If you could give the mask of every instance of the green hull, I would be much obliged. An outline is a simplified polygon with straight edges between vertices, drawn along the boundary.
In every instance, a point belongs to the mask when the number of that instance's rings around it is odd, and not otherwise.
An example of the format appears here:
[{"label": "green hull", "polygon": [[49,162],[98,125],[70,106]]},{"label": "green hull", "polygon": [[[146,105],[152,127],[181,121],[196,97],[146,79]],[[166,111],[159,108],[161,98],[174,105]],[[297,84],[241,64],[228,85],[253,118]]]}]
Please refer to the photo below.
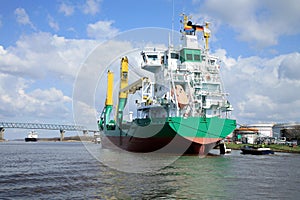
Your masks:
[{"label": "green hull", "polygon": [[169,120],[170,127],[176,132],[182,136],[184,137],[207,138],[224,138],[234,131],[233,130],[236,128],[236,122],[235,120],[216,117],[209,118],[199,117],[191,117],[187,118],[177,117],[170,117]]},{"label": "green hull", "polygon": [[216,142],[224,138],[234,130],[236,126],[235,120],[219,118],[215,117],[211,118],[195,117],[184,118],[180,117],[168,117],[170,118],[142,119],[137,119],[130,123],[123,124],[121,130],[118,126],[113,131],[109,128],[104,130],[104,136],[102,142],[103,147],[113,148],[118,147],[129,151],[138,152],[149,152],[158,151],[163,148],[165,152],[171,153],[174,152],[187,152],[193,154],[198,154],[199,152],[206,153],[215,146]]}]

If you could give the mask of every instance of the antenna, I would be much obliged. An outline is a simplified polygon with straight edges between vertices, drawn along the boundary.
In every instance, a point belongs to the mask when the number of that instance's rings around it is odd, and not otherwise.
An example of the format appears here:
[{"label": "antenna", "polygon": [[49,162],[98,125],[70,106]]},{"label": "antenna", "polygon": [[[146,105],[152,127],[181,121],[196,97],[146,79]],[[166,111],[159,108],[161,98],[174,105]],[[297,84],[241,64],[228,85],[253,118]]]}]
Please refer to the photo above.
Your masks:
[{"label": "antenna", "polygon": [[204,31],[203,30],[205,41],[205,50],[208,51],[209,51],[209,40],[211,32],[209,28],[209,24],[210,24],[209,22],[205,22]]},{"label": "antenna", "polygon": [[170,46],[173,46],[174,34],[174,11],[175,13],[174,8],[174,0],[172,2],[172,27],[171,38],[171,42]]}]

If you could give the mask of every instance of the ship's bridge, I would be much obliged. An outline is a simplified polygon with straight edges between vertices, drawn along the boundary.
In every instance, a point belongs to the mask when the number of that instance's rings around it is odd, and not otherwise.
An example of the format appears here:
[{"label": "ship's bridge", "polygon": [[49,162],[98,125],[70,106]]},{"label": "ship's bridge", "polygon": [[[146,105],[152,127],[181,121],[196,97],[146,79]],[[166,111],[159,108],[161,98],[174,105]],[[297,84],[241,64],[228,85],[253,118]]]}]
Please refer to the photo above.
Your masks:
[{"label": "ship's bridge", "polygon": [[182,48],[179,53],[180,53],[180,60],[181,64],[179,67],[180,70],[199,70],[200,63],[202,63],[202,51],[201,49],[183,48]]},{"label": "ship's bridge", "polygon": [[201,51],[200,49],[198,49],[184,48],[180,50],[180,59],[181,63],[188,62],[202,62]]},{"label": "ship's bridge", "polygon": [[142,57],[143,59],[142,68],[149,71],[154,73],[159,69],[160,69],[162,65],[164,62],[164,51],[160,50],[158,50],[155,48],[148,48],[141,52]]},{"label": "ship's bridge", "polygon": [[163,65],[167,68],[172,70],[176,70],[178,65],[180,65],[179,52],[173,49],[170,49],[170,48],[166,51],[165,51],[163,59]]}]

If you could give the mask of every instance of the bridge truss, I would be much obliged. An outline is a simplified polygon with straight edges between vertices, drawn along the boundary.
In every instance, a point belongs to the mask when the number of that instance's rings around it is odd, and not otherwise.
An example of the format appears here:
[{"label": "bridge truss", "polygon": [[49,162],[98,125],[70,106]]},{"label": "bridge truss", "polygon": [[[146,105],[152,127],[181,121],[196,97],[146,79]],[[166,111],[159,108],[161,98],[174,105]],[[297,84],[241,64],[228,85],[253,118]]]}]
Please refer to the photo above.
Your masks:
[{"label": "bridge truss", "polygon": [[0,127],[3,128],[12,128],[31,129],[38,129],[55,130],[74,131],[88,131],[86,127],[82,126],[74,125],[67,125],[49,124],[31,123],[23,123],[5,122],[0,122]]}]

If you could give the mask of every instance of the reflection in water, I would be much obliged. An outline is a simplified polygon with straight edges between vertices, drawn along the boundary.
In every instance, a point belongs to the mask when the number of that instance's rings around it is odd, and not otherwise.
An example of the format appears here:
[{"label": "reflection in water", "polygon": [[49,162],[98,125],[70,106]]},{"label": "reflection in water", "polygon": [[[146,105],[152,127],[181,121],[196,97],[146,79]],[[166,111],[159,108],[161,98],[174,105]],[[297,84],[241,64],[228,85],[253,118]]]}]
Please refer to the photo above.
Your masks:
[{"label": "reflection in water", "polygon": [[[101,163],[90,154],[81,143],[66,143],[62,142],[56,143],[39,142],[34,144],[10,142],[0,143],[1,154],[0,171],[0,193],[2,198],[25,199],[33,198],[40,199],[51,199],[55,198],[66,199],[74,198],[97,199],[107,199],[111,198],[124,199],[157,199],[161,198],[170,199],[260,199],[272,198],[283,199],[296,199],[300,194],[298,187],[300,183],[300,174],[298,167],[300,160],[300,155],[277,153],[271,156],[263,156],[241,155],[239,151],[233,151],[231,155],[219,156],[211,156],[201,159],[196,156],[184,156],[157,171],[153,171],[146,173],[127,173],[113,169]],[[86,144],[92,149],[106,155],[106,159],[110,158],[112,162],[117,162],[122,157],[116,157],[117,153],[109,150],[104,151],[99,149],[99,145]],[[138,168],[138,163],[130,161],[130,156],[121,155],[128,163],[126,167]],[[168,162],[175,157],[168,155],[161,155],[160,162]],[[154,166],[156,161],[151,163],[151,157],[146,157],[150,169]],[[144,159],[142,155],[139,159],[134,160]]]}]

